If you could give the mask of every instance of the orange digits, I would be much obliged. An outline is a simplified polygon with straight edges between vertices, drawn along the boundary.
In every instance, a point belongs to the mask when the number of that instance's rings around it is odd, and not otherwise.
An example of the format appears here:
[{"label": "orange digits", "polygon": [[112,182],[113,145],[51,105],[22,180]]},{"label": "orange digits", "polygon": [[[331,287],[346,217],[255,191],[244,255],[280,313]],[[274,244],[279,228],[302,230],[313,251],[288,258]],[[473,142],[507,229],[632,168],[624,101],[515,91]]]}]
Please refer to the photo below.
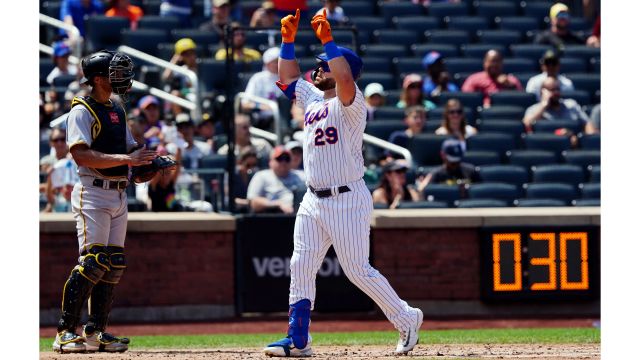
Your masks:
[{"label": "orange digits", "polygon": [[281,19],[281,27],[282,41],[288,43],[293,43],[295,40],[295,36],[297,32],[300,16],[300,10],[296,9],[295,15],[288,15]]}]

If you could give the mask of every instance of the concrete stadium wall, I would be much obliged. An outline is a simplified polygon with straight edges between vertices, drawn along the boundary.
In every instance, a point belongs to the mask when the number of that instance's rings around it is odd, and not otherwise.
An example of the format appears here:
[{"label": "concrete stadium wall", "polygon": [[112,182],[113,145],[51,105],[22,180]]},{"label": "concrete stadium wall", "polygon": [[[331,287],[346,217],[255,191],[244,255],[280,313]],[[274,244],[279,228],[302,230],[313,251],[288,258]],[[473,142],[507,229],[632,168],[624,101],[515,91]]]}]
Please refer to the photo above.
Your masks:
[{"label": "concrete stadium wall", "polygon": [[[600,225],[600,208],[507,208],[499,209],[375,210],[372,222],[372,264],[386,276],[401,297],[422,308],[428,316],[471,317],[546,315],[599,315],[599,303],[542,305],[538,304],[491,305],[480,301],[479,244],[478,229],[484,226],[571,225]],[[234,233],[236,224],[234,217],[216,214],[182,213],[130,213],[126,246],[128,268],[116,292],[112,322],[195,321],[233,317],[235,313]],[[40,321],[42,325],[52,325],[58,320],[62,288],[67,277],[77,260],[77,241],[73,217],[69,214],[40,214]]]}]

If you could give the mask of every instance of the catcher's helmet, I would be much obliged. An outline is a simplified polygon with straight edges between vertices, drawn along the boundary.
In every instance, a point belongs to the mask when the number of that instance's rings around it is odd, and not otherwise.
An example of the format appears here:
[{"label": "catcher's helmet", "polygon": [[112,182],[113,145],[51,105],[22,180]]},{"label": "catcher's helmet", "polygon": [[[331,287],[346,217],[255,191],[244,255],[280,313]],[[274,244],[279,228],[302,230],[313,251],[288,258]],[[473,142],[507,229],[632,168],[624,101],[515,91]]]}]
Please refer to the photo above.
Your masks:
[{"label": "catcher's helmet", "polygon": [[[361,59],[355,52],[348,48],[338,46],[339,50],[349,65],[351,70],[353,79],[356,80],[358,79],[362,71],[363,63]],[[328,58],[326,53],[323,53],[315,57],[322,63],[328,64]],[[328,65],[325,70],[326,72],[328,69]]]},{"label": "catcher's helmet", "polygon": [[108,77],[114,93],[120,95],[125,95],[132,84],[132,80],[134,76],[133,67],[133,62],[128,56],[121,53],[105,50],[101,50],[82,59],[81,64],[84,76],[80,81],[81,84],[89,83],[89,85],[95,76],[103,76]]}]

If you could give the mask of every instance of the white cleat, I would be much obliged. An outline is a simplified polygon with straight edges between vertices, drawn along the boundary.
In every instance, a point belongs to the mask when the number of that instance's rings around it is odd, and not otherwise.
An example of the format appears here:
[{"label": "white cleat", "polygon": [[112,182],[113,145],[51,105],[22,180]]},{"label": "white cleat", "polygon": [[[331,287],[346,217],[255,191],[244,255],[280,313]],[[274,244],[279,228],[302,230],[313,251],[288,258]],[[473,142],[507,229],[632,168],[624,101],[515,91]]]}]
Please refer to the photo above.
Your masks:
[{"label": "white cleat", "polygon": [[415,309],[417,310],[416,315],[415,322],[407,329],[400,331],[400,335],[395,352],[398,355],[405,355],[414,348],[419,341],[419,331],[421,326],[423,322],[423,312],[419,309]]},{"label": "white cleat", "polygon": [[65,330],[57,334],[54,341],[52,345],[52,350],[56,352],[63,353],[81,353],[86,351],[85,342],[83,338],[74,333],[70,331]]},{"label": "white cleat", "polygon": [[83,336],[85,341],[86,351],[91,352],[124,352],[128,350],[129,338],[118,338],[106,332],[95,331],[91,334],[87,334],[83,329]]},{"label": "white cleat", "polygon": [[266,355],[272,357],[308,357],[314,355],[311,346],[312,339],[310,334],[305,348],[301,349],[296,348],[290,338],[284,338],[278,341],[268,345],[262,350]]}]

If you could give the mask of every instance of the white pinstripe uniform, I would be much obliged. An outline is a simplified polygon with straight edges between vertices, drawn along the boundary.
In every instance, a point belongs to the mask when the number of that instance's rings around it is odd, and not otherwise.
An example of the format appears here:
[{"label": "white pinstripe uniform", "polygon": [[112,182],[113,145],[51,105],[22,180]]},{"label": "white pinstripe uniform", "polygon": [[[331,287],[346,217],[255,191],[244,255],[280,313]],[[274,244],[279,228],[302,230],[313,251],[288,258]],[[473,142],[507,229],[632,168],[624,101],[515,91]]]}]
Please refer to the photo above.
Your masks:
[{"label": "white pinstripe uniform", "polygon": [[[291,278],[289,303],[293,304],[303,299],[310,299],[313,308],[316,289],[315,278],[329,247],[333,246],[343,270],[351,282],[372,298],[396,328],[407,328],[414,320],[417,309],[412,308],[398,296],[385,277],[369,264],[369,249],[370,218],[373,208],[372,197],[362,178],[364,173],[364,162],[362,154],[362,140],[366,122],[366,110],[364,98],[357,86],[354,102],[349,106],[344,106],[338,98],[324,99],[324,93],[305,80],[298,79],[295,91],[296,99],[305,110],[305,118],[303,152],[304,169],[308,185],[317,190],[331,188],[333,196],[320,199],[308,189],[297,213],[294,234],[294,250],[291,260]],[[347,185],[352,191],[338,194],[337,187]]]}]

